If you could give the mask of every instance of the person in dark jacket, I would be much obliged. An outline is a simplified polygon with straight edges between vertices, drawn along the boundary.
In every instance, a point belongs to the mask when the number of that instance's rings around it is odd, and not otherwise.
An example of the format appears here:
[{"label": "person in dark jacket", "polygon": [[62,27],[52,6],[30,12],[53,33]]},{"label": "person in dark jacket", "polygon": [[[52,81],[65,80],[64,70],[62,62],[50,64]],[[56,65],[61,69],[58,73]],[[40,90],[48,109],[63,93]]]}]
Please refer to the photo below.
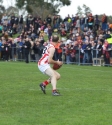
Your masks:
[{"label": "person in dark jacket", "polygon": [[31,46],[31,42],[30,44],[28,37],[27,39],[26,37],[24,45],[25,55],[25,62],[28,63],[29,63],[29,57],[28,59],[29,55]]},{"label": "person in dark jacket", "polygon": [[39,48],[40,44],[38,39],[36,40],[35,41],[33,48],[35,56],[36,62],[40,59],[39,50]]},{"label": "person in dark jacket", "polygon": [[19,27],[18,28],[19,32],[21,32],[23,27],[23,16],[22,14],[19,18]]}]

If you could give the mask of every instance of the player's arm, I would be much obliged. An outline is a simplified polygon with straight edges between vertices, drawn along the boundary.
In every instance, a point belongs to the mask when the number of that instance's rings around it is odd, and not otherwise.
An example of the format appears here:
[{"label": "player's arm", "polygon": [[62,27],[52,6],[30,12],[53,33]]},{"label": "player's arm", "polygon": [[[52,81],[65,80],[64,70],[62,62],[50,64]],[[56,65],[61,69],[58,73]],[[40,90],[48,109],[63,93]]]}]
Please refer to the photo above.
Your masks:
[{"label": "player's arm", "polygon": [[48,63],[51,64],[56,64],[60,65],[64,64],[60,61],[57,61],[53,60],[54,52],[55,52],[55,48],[51,47],[51,49],[50,47],[48,51],[49,51]]},{"label": "player's arm", "polygon": [[55,48],[51,47],[51,49],[50,47],[48,51],[49,51],[48,63],[51,64],[55,64],[56,63],[57,65],[57,61],[53,60],[54,52],[55,52]]}]

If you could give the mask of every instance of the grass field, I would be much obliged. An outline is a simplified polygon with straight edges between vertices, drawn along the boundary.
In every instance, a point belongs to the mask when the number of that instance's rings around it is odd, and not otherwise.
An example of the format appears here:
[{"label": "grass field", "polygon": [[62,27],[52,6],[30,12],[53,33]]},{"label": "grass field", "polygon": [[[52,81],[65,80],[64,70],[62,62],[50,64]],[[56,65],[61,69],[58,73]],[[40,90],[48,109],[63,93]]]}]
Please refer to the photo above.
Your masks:
[{"label": "grass field", "polygon": [[42,92],[39,87],[39,83],[48,78],[40,72],[37,68],[36,63],[31,63],[27,64],[23,62],[17,63],[19,62],[0,62],[0,125],[112,125],[112,67],[100,67],[84,66],[68,65],[64,65],[59,71],[60,75],[61,73],[61,78],[58,82],[57,87],[60,92],[62,96],[55,97],[51,95],[51,85],[48,86],[46,90],[47,94],[45,96]]}]

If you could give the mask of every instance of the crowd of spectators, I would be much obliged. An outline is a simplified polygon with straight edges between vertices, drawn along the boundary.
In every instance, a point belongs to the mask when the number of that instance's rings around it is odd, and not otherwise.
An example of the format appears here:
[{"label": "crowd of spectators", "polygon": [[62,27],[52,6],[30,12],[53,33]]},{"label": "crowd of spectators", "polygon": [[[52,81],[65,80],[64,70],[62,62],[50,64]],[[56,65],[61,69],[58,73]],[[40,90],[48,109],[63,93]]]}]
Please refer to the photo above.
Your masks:
[{"label": "crowd of spectators", "polygon": [[48,44],[48,43],[52,41],[52,34],[57,34],[60,36],[60,40],[57,46],[56,45],[56,50],[54,58],[56,59],[63,60],[66,64],[75,63],[88,64],[92,64],[93,60],[93,58],[103,58],[105,63],[105,65],[109,65],[111,63],[112,51],[112,24],[109,23],[106,14],[103,14],[101,19],[100,20],[98,15],[92,15],[92,13],[88,13],[87,15],[79,17],[77,14],[72,16],[68,15],[63,19],[58,15],[53,16],[49,15],[43,20],[40,16],[34,17],[33,16],[29,14],[26,19],[23,19],[23,15],[19,16],[20,17],[13,15],[8,17],[5,13],[2,17],[0,21],[0,60],[8,61],[10,60],[14,61],[18,60],[20,61],[25,60],[26,63],[29,63],[29,59],[32,61],[38,61],[41,56],[44,46]]}]

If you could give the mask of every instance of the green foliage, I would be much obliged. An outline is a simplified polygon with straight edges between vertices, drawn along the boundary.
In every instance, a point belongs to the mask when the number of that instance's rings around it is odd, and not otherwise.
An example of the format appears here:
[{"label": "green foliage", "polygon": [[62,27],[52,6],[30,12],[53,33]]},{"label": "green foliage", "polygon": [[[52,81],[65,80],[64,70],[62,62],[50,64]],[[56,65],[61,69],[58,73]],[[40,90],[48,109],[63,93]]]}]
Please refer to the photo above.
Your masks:
[{"label": "green foliage", "polygon": [[83,5],[84,13],[87,14],[87,13],[91,13],[92,12],[90,8],[84,4]]},{"label": "green foliage", "polygon": [[16,0],[16,6],[20,9],[26,4],[25,1],[26,0]]},{"label": "green foliage", "polygon": [[82,9],[79,5],[77,8],[77,14],[81,16],[83,13]]},{"label": "green foliage", "polygon": [[108,22],[111,23],[112,23],[112,16],[108,16]]},{"label": "green foliage", "polygon": [[0,5],[0,19],[5,12],[5,7],[2,5]]},{"label": "green foliage", "polygon": [[0,0],[0,4],[4,3],[3,2],[3,0]]},{"label": "green foliage", "polygon": [[45,96],[42,92],[39,87],[39,83],[43,81],[48,78],[47,76],[42,74],[37,68],[37,63],[31,63],[27,64],[24,62],[0,62],[0,124],[3,125],[111,125],[112,117],[112,85],[111,68],[107,67],[100,67],[82,66],[68,65],[64,65],[57,71],[61,74],[61,78],[58,82],[57,87],[62,95],[63,96],[55,97],[51,96],[52,91],[51,84],[47,86],[46,90],[47,94]]},{"label": "green foliage", "polygon": [[77,9],[77,13],[80,17],[82,14],[86,14],[85,15],[92,12],[91,10],[87,5],[83,4],[81,9],[81,6],[78,6]]},{"label": "green foliage", "polygon": [[41,12],[41,16],[44,12],[44,10],[49,10],[49,13],[52,14],[58,13],[60,9],[59,8],[66,5],[70,5],[71,3],[71,1],[69,0],[50,0],[52,1],[46,0],[47,1],[41,0],[32,0],[34,1],[30,0],[16,0],[16,5],[19,9],[20,8],[24,7],[29,13],[33,13],[34,12],[36,7],[39,8],[40,8]]}]

